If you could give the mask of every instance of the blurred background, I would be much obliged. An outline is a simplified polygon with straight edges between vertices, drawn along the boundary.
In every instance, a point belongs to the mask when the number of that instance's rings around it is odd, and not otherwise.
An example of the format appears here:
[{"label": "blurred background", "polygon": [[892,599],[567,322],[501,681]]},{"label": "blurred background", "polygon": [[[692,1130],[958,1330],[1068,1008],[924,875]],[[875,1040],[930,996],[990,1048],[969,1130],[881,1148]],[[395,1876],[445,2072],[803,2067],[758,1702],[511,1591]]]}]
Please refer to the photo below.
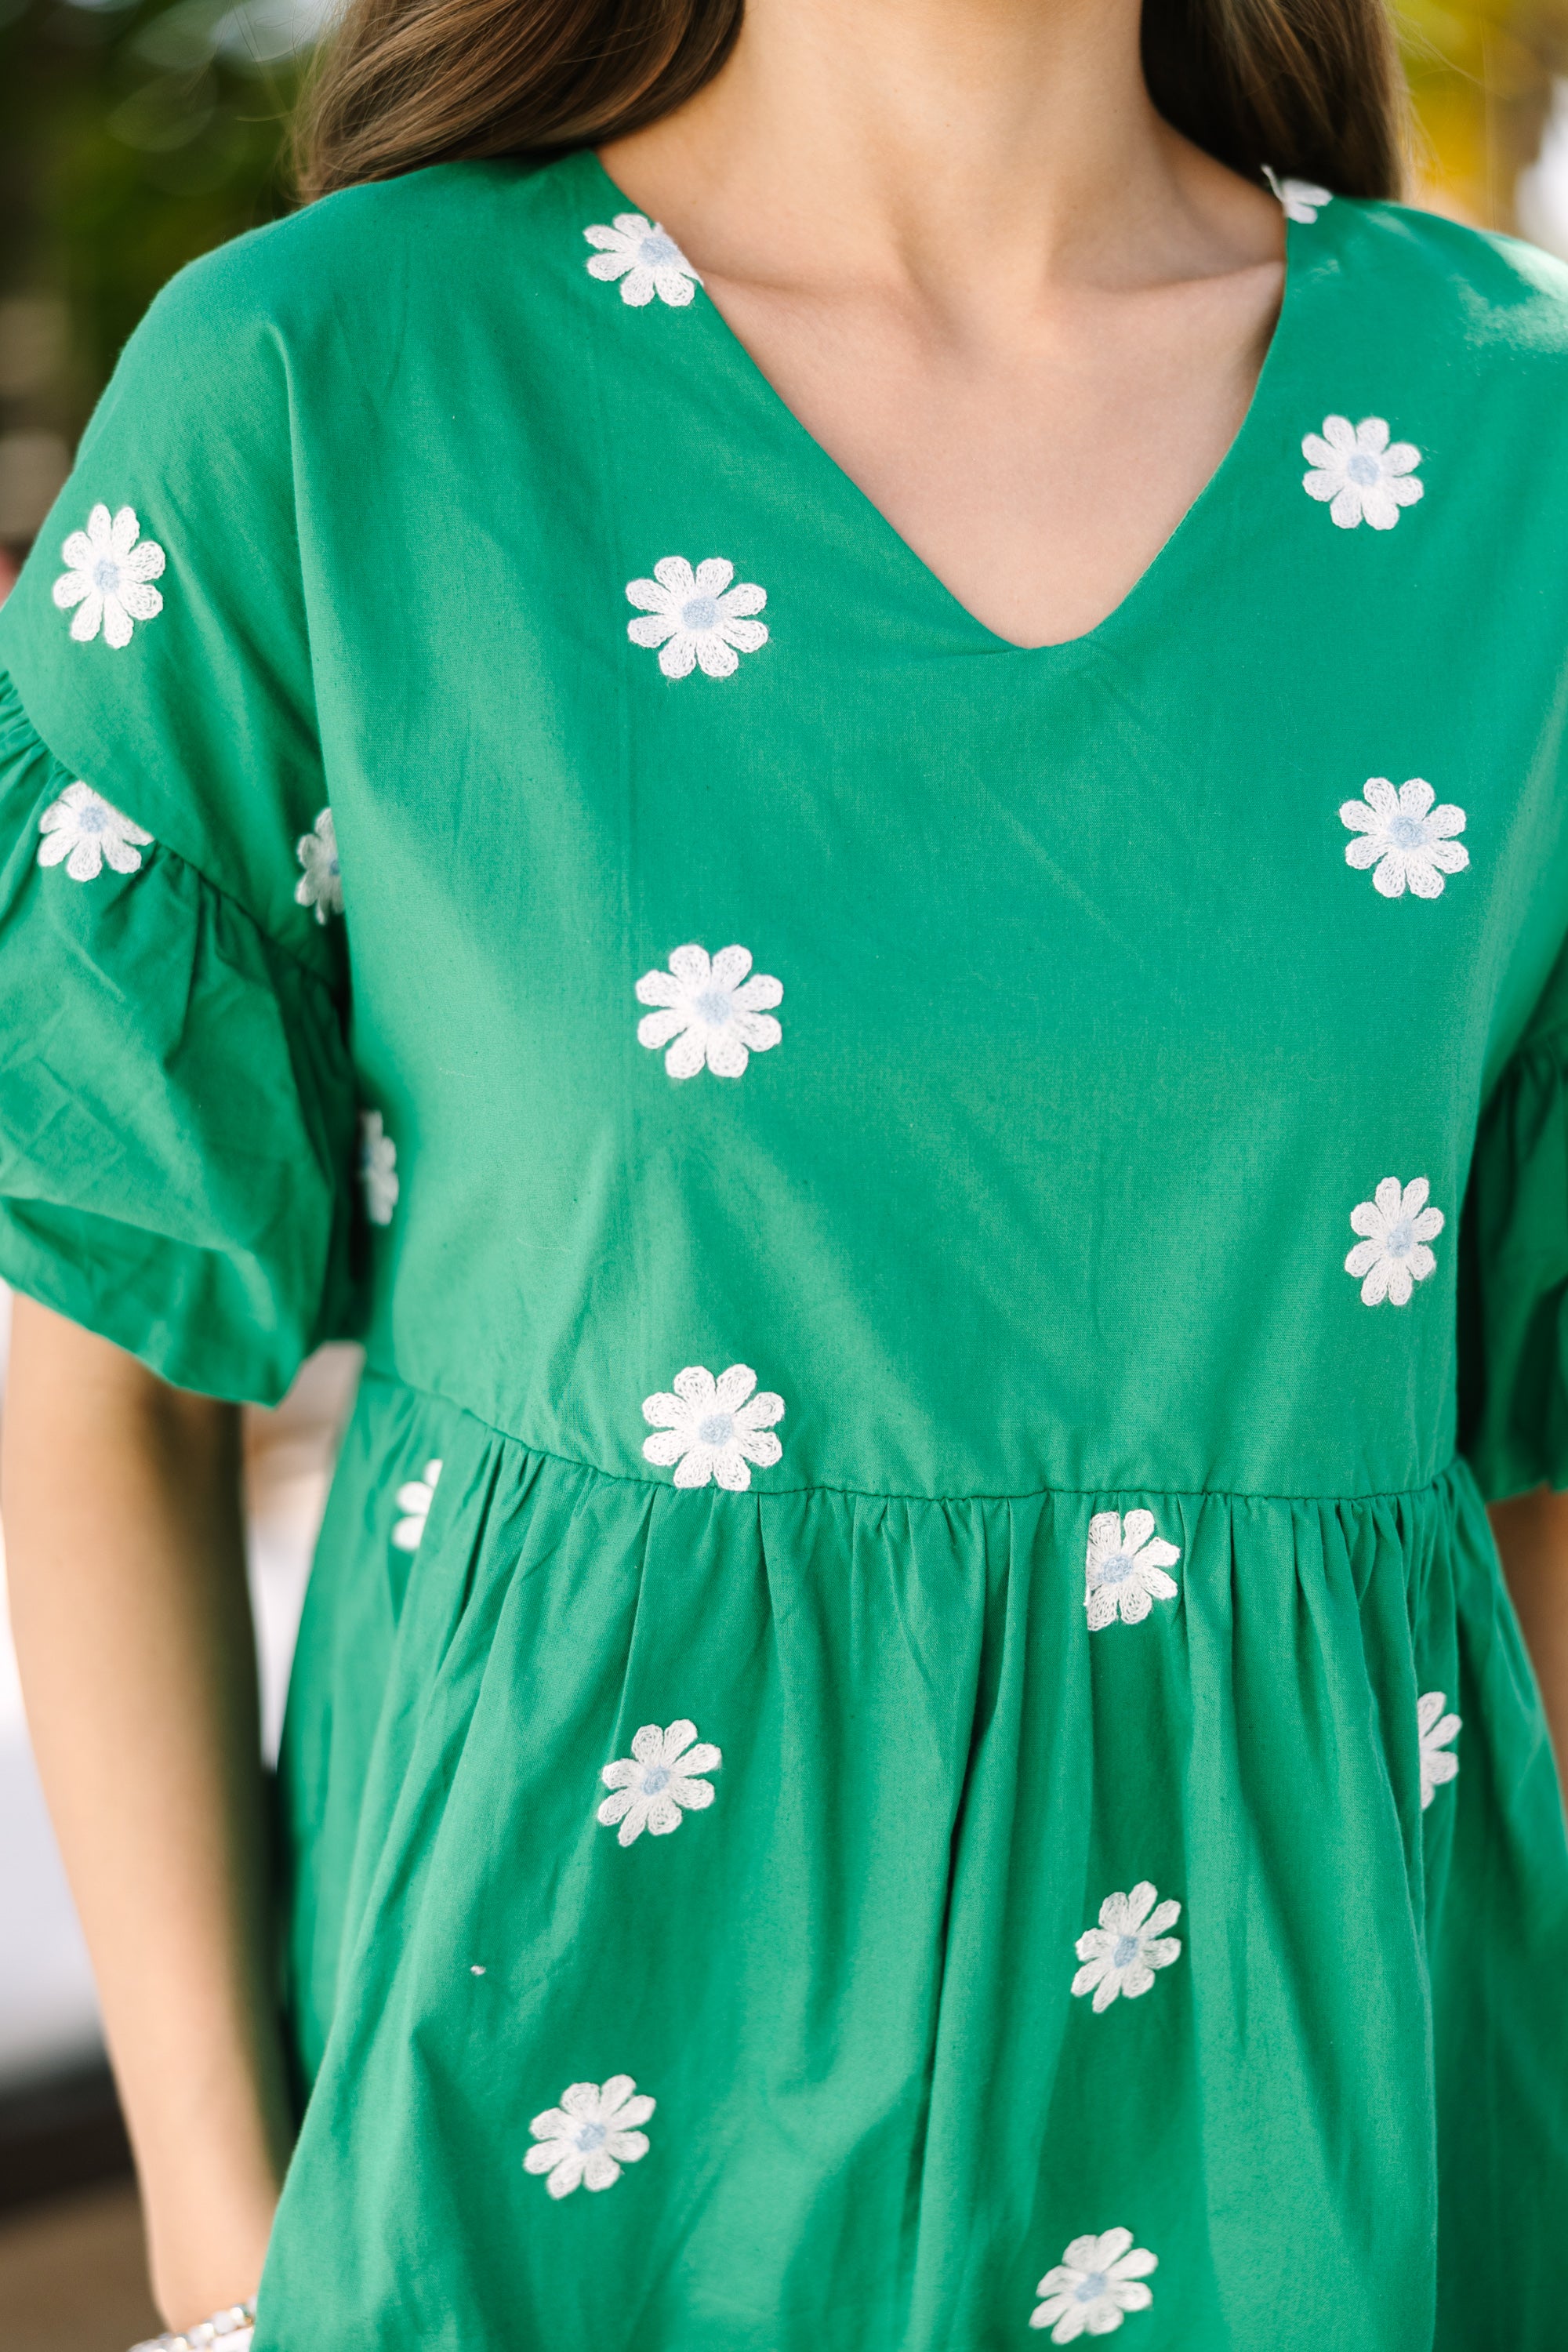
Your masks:
[{"label": "blurred background", "polygon": [[[0,597],[66,476],[75,443],[127,335],[163,281],[187,260],[288,206],[282,138],[289,101],[333,0],[0,0]],[[0,2346],[4,2352],[117,2352],[158,2326],[146,2287],[128,2157],[102,2056],[89,1972],[27,1748],[21,1699],[0,1606]],[[1568,0],[1409,0],[1396,10],[1415,106],[1413,200],[1479,226],[1521,234],[1568,260]],[[281,1409],[247,1417],[251,1562],[268,1738],[274,1747],[311,1545],[355,1369],[353,1351],[337,1349],[313,1360]],[[0,1411],[7,1314],[0,1293]]]}]

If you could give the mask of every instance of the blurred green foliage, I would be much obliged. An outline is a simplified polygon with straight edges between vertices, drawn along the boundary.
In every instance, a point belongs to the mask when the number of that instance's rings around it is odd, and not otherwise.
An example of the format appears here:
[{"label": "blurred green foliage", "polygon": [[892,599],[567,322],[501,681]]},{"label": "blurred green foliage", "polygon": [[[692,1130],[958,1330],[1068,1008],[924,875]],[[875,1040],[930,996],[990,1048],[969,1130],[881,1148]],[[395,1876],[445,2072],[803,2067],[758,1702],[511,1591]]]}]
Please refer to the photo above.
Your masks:
[{"label": "blurred green foliage", "polygon": [[309,21],[279,0],[0,0],[0,294],[64,304],[64,332],[47,381],[20,385],[28,425],[46,424],[74,440],[125,339],[161,285],[188,259],[282,210],[289,197],[280,163],[281,131],[296,82],[296,42]]}]

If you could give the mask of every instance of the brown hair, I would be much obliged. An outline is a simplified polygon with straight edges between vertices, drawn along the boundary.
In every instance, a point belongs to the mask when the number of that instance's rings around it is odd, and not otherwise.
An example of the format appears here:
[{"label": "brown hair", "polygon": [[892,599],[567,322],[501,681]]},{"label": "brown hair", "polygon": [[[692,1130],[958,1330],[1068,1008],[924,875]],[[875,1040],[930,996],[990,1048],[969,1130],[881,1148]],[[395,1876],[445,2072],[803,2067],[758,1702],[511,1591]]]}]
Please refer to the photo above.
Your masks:
[{"label": "brown hair", "polygon": [[[309,79],[294,128],[297,181],[305,198],[457,158],[540,155],[605,143],[670,113],[719,71],[737,37],[745,0],[351,0]],[[1384,0],[1143,0],[1142,52],[1152,100],[1174,127],[1223,163],[1256,177],[1265,164],[1351,195],[1386,196],[1399,184],[1404,94]]]}]

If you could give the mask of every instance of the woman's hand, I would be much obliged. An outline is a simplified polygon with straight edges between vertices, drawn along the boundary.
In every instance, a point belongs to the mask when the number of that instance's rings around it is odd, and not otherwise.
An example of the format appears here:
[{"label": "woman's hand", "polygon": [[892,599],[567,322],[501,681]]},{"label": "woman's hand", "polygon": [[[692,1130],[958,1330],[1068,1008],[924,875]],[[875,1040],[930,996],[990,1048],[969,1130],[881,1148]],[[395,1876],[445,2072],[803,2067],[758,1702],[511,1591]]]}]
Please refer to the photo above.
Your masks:
[{"label": "woman's hand", "polygon": [[13,1625],[34,1748],[93,1962],[108,2040],[143,2189],[154,2293],[170,2326],[185,2326],[255,2292],[291,2134],[277,2008],[253,1638],[244,1564],[237,1410],[170,1389],[121,1350],[24,1298],[16,1299],[0,1464]]},{"label": "woman's hand", "polygon": [[1542,1690],[1562,1781],[1568,1789],[1568,1496],[1545,1488],[1491,1507],[1490,1517],[1507,1580]]}]

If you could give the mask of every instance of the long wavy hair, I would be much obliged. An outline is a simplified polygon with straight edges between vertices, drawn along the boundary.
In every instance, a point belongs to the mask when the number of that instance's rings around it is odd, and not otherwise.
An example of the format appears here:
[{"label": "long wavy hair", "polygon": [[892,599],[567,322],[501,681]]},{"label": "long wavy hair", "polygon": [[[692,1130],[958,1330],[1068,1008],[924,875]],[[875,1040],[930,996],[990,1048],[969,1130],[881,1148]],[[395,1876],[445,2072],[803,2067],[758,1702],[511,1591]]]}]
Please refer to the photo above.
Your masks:
[{"label": "long wavy hair", "polygon": [[[602,144],[670,113],[717,73],[737,38],[745,0],[351,0],[309,76],[294,127],[298,189],[305,198],[458,158],[543,155]],[[1254,177],[1267,165],[1351,195],[1384,196],[1397,192],[1403,141],[1403,86],[1384,0],[1142,0],[1142,56],[1152,101],[1171,124],[1221,162]]]}]

